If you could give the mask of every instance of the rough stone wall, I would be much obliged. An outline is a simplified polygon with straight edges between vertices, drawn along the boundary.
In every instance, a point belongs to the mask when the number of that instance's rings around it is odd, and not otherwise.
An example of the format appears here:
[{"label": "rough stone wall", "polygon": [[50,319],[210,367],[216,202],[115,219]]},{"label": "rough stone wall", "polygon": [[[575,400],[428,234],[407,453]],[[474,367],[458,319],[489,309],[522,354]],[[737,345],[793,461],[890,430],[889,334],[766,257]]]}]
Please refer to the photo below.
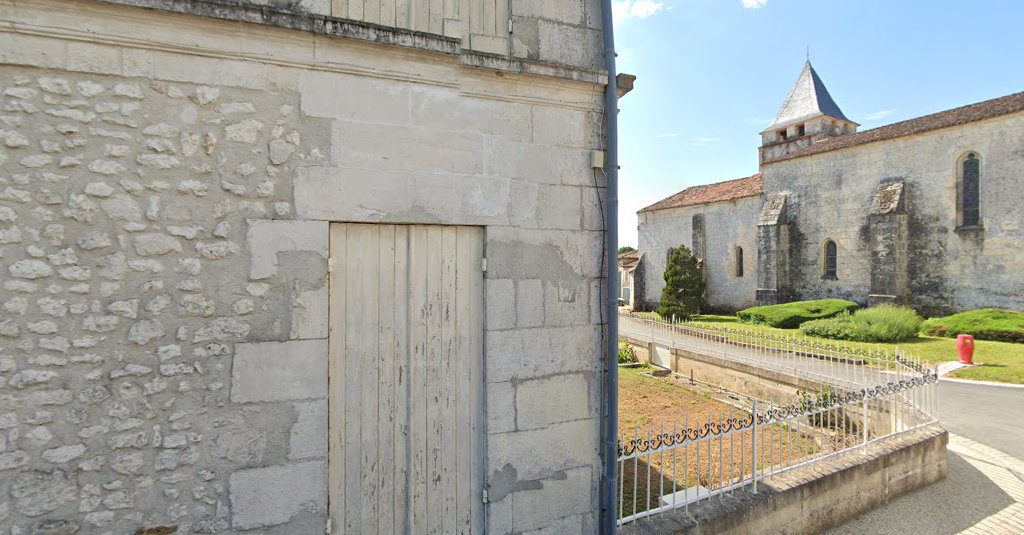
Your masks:
[{"label": "rough stone wall", "polygon": [[[707,283],[707,299],[711,310],[734,311],[755,305],[757,284],[757,225],[761,202],[760,197],[749,197],[731,201],[648,212],[639,214],[638,236],[639,248],[644,254],[642,280],[644,300],[648,307],[656,306],[664,286],[663,274],[667,264],[667,249],[683,244],[692,250],[694,246],[694,216],[700,215],[703,219],[705,242],[703,246],[705,250],[704,266]],[[744,254],[744,277],[735,277],[735,246],[743,247]]]},{"label": "rough stone wall", "polygon": [[[0,208],[3,214],[2,360],[5,379],[4,447],[0,457],[8,527],[31,526],[30,519],[58,514],[61,520],[80,522],[84,530],[123,532],[145,525],[183,525],[196,532],[218,532],[229,528],[229,476],[254,466],[280,464],[324,455],[300,420],[323,408],[323,391],[311,384],[271,405],[232,404],[259,399],[245,392],[243,360],[252,347],[242,341],[325,338],[322,292],[326,248],[308,233],[296,236],[310,242],[306,252],[259,258],[250,243],[272,219],[294,217],[288,178],[299,164],[323,159],[327,129],[302,118],[294,94],[8,66],[3,68],[3,172]],[[271,269],[247,277],[257,260]],[[321,341],[288,342],[312,351]],[[276,277],[278,261],[291,267]],[[293,307],[309,314],[308,319],[291,314]]]},{"label": "rough stone wall", "polygon": [[119,534],[170,525],[182,533],[322,534],[326,519],[327,262],[329,221],[455,224],[486,227],[486,444],[489,533],[516,533],[545,528],[561,533],[593,533],[597,502],[601,355],[602,237],[599,198],[604,186],[590,167],[590,150],[601,147],[601,87],[593,84],[466,67],[457,57],[93,2],[0,3],[0,231],[0,532]]},{"label": "rough stone wall", "polygon": [[[1024,163],[1024,114],[1018,113],[952,128],[765,165],[762,170],[765,195],[782,192],[789,194],[791,288],[793,299],[844,298],[866,304],[871,290],[871,236],[869,218],[876,189],[882,183],[903,180],[908,232],[907,275],[910,304],[928,313],[992,306],[1024,310],[1024,280],[1018,275],[1024,264],[1024,220],[1018,207],[1024,202],[1020,179]],[[984,230],[958,230],[956,220],[956,162],[966,151],[976,151],[981,157],[981,216]],[[838,280],[822,280],[821,247],[829,237],[838,245]]]}]

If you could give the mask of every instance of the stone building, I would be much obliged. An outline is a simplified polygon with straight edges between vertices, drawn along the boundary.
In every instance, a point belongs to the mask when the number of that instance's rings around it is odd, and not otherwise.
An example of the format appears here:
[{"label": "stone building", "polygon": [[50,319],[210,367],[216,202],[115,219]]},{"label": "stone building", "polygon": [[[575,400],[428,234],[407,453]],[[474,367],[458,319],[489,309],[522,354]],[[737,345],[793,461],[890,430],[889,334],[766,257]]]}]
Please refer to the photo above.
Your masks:
[{"label": "stone building", "polygon": [[620,306],[626,306],[631,308],[635,305],[634,297],[635,293],[638,289],[637,284],[638,279],[642,281],[642,270],[638,271],[641,264],[642,254],[638,251],[631,251],[618,254],[619,292],[618,298]]},{"label": "stone building", "polygon": [[604,144],[601,12],[598,1],[462,0],[320,0],[247,2],[232,0],[0,0],[0,532],[16,534],[236,533],[285,534],[438,532],[457,533],[594,533],[598,502],[602,357],[603,174],[592,166]]},{"label": "stone building", "polygon": [[759,172],[752,177],[690,188],[639,211],[639,247],[646,261],[645,294],[637,298],[650,308],[660,297],[668,250],[682,243],[693,249],[704,262],[710,307],[719,310],[734,310],[760,304],[833,297],[848,299],[865,305],[886,302],[908,304],[929,315],[982,307],[1024,308],[1024,216],[1019,208],[1024,201],[1024,93],[1019,93],[860,132],[856,123],[845,117],[808,61],[773,123],[762,134]]}]

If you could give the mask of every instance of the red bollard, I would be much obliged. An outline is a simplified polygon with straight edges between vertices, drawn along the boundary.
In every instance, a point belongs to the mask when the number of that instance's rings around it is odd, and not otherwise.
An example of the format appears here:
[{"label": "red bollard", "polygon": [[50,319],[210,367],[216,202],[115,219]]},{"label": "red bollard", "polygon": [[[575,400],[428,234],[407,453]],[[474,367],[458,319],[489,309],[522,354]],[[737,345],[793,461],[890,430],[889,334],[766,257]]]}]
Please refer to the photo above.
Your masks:
[{"label": "red bollard", "polygon": [[959,334],[957,337],[957,341],[956,346],[960,363],[969,365],[973,365],[974,339],[972,335],[966,334]]}]

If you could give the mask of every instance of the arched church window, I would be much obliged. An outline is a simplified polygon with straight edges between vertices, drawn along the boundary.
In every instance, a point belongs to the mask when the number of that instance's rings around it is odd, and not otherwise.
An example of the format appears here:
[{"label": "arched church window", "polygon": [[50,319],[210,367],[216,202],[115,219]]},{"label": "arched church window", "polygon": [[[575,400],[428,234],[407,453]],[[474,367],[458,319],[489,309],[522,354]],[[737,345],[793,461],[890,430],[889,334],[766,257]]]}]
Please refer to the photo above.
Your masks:
[{"label": "arched church window", "polygon": [[744,264],[743,251],[742,247],[738,246],[735,249],[735,271],[736,277],[744,277]]},{"label": "arched church window", "polygon": [[961,159],[958,169],[958,203],[959,227],[975,227],[980,226],[980,158],[976,152],[968,152]]},{"label": "arched church window", "polygon": [[837,245],[833,240],[829,239],[824,243],[823,260],[823,277],[827,279],[837,279]]}]

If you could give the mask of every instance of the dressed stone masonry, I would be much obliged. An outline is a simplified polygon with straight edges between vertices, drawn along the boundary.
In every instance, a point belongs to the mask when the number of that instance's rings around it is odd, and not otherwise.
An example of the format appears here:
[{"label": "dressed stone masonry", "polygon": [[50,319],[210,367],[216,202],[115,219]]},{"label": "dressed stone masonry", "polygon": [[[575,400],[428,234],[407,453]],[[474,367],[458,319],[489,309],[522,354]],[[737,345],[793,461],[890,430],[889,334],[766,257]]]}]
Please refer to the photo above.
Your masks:
[{"label": "dressed stone masonry", "polygon": [[[707,297],[711,308],[732,311],[754,305],[836,297],[867,305],[890,303],[910,306],[929,316],[991,306],[1024,311],[1024,254],[1024,219],[1021,215],[1024,167],[1024,93],[1016,93],[864,131],[843,114],[808,61],[773,123],[762,133],[759,173],[753,177],[689,188],[639,211],[639,248],[646,263],[644,294],[636,296],[640,307],[654,308],[662,290],[667,250],[682,243],[697,250],[699,242],[707,245],[702,254],[708,286]],[[974,187],[965,189],[963,173],[967,164],[975,166]],[[828,247],[835,251],[833,270],[826,269]],[[706,222],[701,233],[691,223],[699,216]]]},{"label": "dressed stone masonry", "polygon": [[[248,533],[301,535],[323,533],[328,519],[328,446],[329,228],[331,221],[484,226],[485,273],[485,449],[483,457],[487,533],[593,533],[597,516],[602,316],[603,175],[591,168],[591,152],[604,146],[599,2],[511,2],[516,33],[508,34],[503,21],[482,24],[469,14],[445,15],[441,31],[349,13],[351,2],[270,2],[270,7],[209,0],[0,1],[0,527],[2,534]],[[390,27],[324,18],[332,14]]]}]

